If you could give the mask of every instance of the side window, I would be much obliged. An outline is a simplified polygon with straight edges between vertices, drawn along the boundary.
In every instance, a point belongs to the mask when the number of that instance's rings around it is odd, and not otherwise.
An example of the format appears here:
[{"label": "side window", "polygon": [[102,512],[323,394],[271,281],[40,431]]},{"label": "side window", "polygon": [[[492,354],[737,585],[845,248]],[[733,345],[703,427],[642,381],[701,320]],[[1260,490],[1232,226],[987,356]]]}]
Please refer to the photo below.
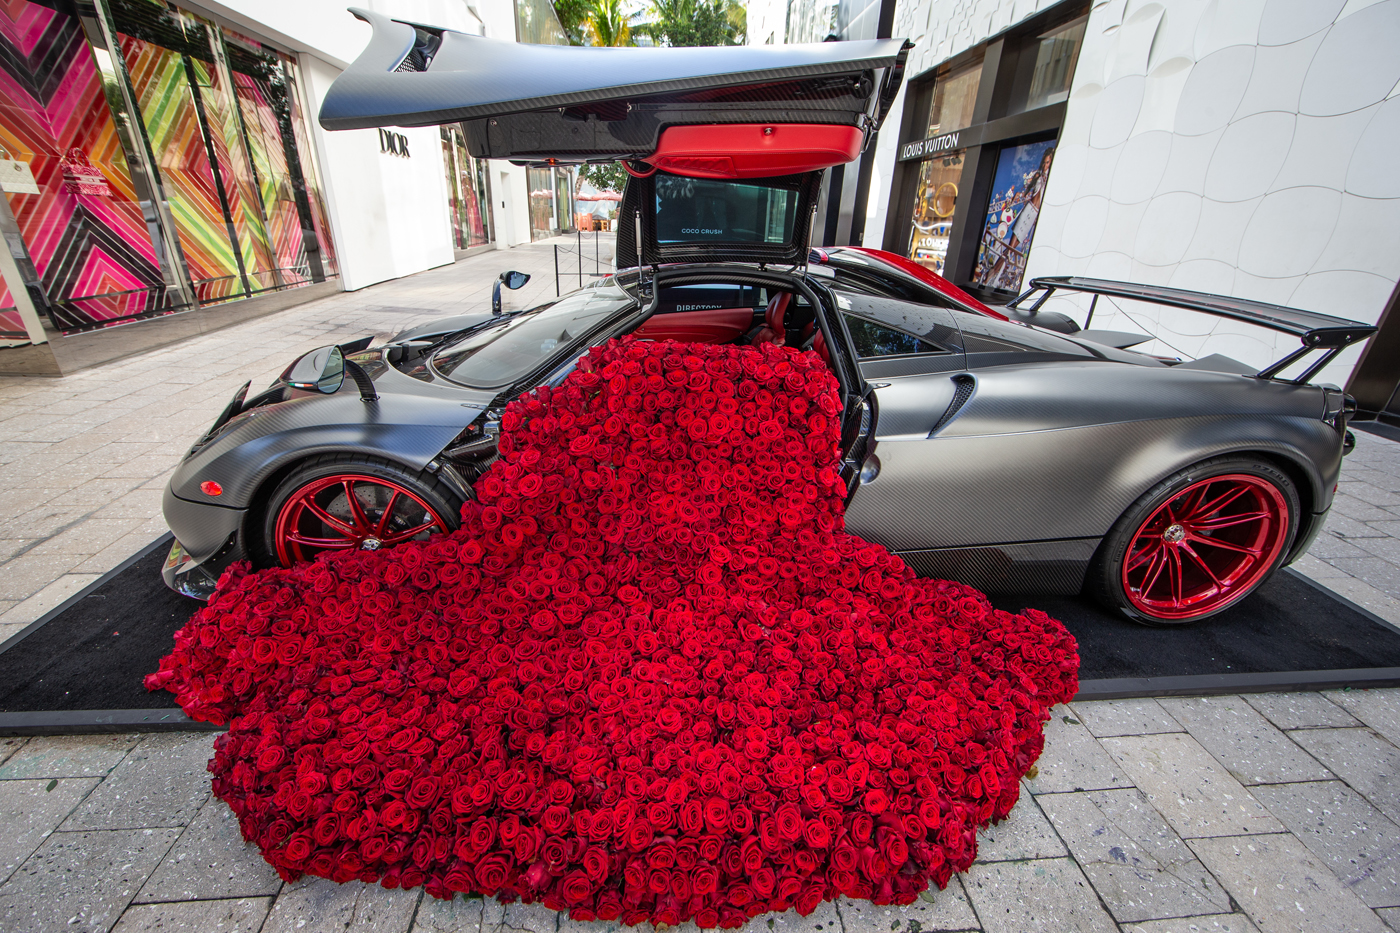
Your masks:
[{"label": "side window", "polygon": [[844,317],[858,357],[864,359],[915,354],[948,353],[945,349],[920,338],[847,312]]}]

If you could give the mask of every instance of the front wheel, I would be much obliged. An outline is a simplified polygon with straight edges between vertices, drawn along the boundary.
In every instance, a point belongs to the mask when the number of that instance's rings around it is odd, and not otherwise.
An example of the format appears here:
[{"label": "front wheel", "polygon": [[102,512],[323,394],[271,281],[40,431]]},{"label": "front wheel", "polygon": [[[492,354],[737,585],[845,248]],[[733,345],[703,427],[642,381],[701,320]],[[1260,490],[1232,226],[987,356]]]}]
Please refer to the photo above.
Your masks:
[{"label": "front wheel", "polygon": [[1223,457],[1202,462],[1175,474],[1148,491],[1118,521],[1103,542],[1088,580],[1091,591],[1101,603],[1137,622],[1150,625],[1170,625],[1199,621],[1234,605],[1262,584],[1283,560],[1296,531],[1300,507],[1298,494],[1288,475],[1270,463],[1253,458]]},{"label": "front wheel", "polygon": [[288,567],[328,551],[361,549],[375,550],[455,529],[461,503],[445,484],[430,473],[413,471],[381,458],[351,455],[333,455],[315,458],[296,469],[280,483],[270,498],[264,520],[265,562]]}]

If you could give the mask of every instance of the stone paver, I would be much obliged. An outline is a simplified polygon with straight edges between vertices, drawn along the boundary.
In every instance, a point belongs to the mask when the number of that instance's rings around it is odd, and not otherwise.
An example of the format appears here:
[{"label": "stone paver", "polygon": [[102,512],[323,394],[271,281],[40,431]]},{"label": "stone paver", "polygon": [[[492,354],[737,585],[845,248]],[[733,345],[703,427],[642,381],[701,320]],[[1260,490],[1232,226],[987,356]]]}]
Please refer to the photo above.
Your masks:
[{"label": "stone paver", "polygon": [[30,739],[0,767],[0,780],[77,777],[105,777],[140,740],[140,736],[128,734],[118,735],[37,737]]},{"label": "stone paver", "polygon": [[2,765],[26,744],[28,740],[26,737],[18,736],[6,736],[0,738],[0,765]]},{"label": "stone paver", "polygon": [[222,801],[211,798],[199,813],[135,898],[135,903],[214,898],[245,898],[263,895],[276,895],[283,883],[272,867],[263,859],[255,846],[243,840],[236,817]]},{"label": "stone paver", "polygon": [[339,885],[325,879],[306,877],[295,883],[288,885],[277,899],[260,933],[407,933],[422,891],[389,890],[379,886],[354,883]]},{"label": "stone paver", "polygon": [[1124,925],[1123,929],[1124,933],[1259,933],[1258,929],[1244,914],[1227,914],[1185,918],[1179,918]]},{"label": "stone paver", "polygon": [[59,779],[0,782],[0,827],[5,827],[0,833],[0,883],[8,879],[19,866],[63,821],[68,815],[99,782],[94,778],[67,778]]},{"label": "stone paver", "polygon": [[[835,902],[841,922],[840,931],[849,931],[867,929],[893,933],[931,933],[935,931],[958,931],[978,929],[979,925],[960,878],[955,875],[941,892],[935,886],[922,893],[913,904],[898,906],[878,906],[868,902],[842,897]],[[761,917],[750,925],[763,923]]]},{"label": "stone paver", "polygon": [[1262,933],[1386,933],[1380,919],[1291,834],[1198,838],[1189,843],[1200,859],[1242,907]]},{"label": "stone paver", "polygon": [[432,897],[424,897],[420,903],[415,917],[411,933],[480,933],[484,901],[479,898],[467,898],[459,896],[449,901]]},{"label": "stone paver", "polygon": [[1330,781],[1275,785],[1255,788],[1256,795],[1270,811],[1371,908],[1400,906],[1400,828],[1343,783]]},{"label": "stone paver", "polygon": [[1160,704],[1219,762],[1242,784],[1255,784],[1328,779],[1333,776],[1313,758],[1301,750],[1263,716],[1238,696],[1161,699]]},{"label": "stone paver", "polygon": [[128,908],[111,933],[176,933],[180,931],[197,931],[201,933],[259,933],[272,905],[271,897],[215,900],[139,905]]},{"label": "stone paver", "polygon": [[1114,917],[1121,922],[1199,915],[1230,910],[1229,898],[1142,793],[1136,789],[1044,795],[1037,799]]},{"label": "stone paver", "polygon": [[139,829],[135,830],[53,833],[0,888],[0,930],[30,933],[106,933],[179,834],[176,829]]},{"label": "stone paver", "polygon": [[1332,691],[1327,694],[1328,698],[1396,745],[1400,745],[1400,688],[1366,690],[1342,690]]},{"label": "stone paver", "polygon": [[1029,861],[976,864],[967,872],[964,882],[985,933],[1031,933],[1035,931],[1053,931],[1057,933],[1116,933],[1117,926],[1099,901],[1080,868],[1070,859],[1047,859]]},{"label": "stone paver", "polygon": [[1069,853],[1031,794],[1023,793],[1005,820],[979,832],[977,861],[985,862],[1059,857]]},{"label": "stone paver", "polygon": [[1304,728],[1347,727],[1359,724],[1349,713],[1328,699],[1326,694],[1310,692],[1295,693],[1247,694],[1241,697],[1278,728],[1284,730]]},{"label": "stone paver", "polygon": [[1132,783],[1083,724],[1074,718],[1063,705],[1052,709],[1052,719],[1044,726],[1045,747],[1035,766],[1035,777],[1029,777],[1025,785],[1033,794],[1127,787]]},{"label": "stone paver", "polygon": [[210,786],[207,763],[212,756],[213,737],[208,734],[170,734],[147,735],[64,825],[65,830],[100,829],[186,825],[210,797]]},{"label": "stone paver", "polygon": [[1387,909],[1378,909],[1375,913],[1389,926],[1392,931],[1400,931],[1400,908],[1391,908]]},{"label": "stone paver", "polygon": [[1394,821],[1400,822],[1400,750],[1367,728],[1300,730],[1290,734],[1295,741]]},{"label": "stone paver", "polygon": [[1071,707],[1093,735],[1099,738],[1122,735],[1136,735],[1182,731],[1181,725],[1176,722],[1155,699],[1135,699],[1074,702]]},{"label": "stone paver", "polygon": [[1277,832],[1284,828],[1254,798],[1188,734],[1161,734],[1145,736],[1125,736],[1102,740],[1106,749],[1177,832],[1185,837]]}]

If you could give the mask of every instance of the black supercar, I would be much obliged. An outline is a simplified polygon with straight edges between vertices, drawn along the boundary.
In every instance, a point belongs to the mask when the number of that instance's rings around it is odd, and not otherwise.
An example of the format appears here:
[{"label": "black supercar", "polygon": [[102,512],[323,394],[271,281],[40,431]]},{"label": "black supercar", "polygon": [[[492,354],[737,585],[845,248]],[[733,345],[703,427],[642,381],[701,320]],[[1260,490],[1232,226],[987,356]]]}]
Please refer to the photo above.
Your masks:
[{"label": "black supercar", "polygon": [[[522,392],[561,381],[589,349],[614,338],[785,346],[820,353],[840,383],[847,529],[896,552],[919,574],[960,580],[991,592],[1090,593],[1134,621],[1167,625],[1205,618],[1235,603],[1308,548],[1331,504],[1354,404],[1339,388],[1309,382],[1339,350],[1372,334],[1372,326],[1295,309],[1171,289],[1078,278],[1042,278],[1006,309],[989,308],[901,257],[853,248],[808,250],[820,171],[854,157],[884,116],[900,82],[906,46],[894,40],[797,46],[691,50],[524,47],[360,13],[375,29],[367,51],[332,85],[320,117],[329,129],[464,120],[474,155],[528,161],[624,160],[632,176],[619,207],[618,272],[556,300],[523,311],[450,317],[371,346],[367,340],[321,348],[296,360],[269,389],[249,399],[242,388],[179,465],[165,494],[165,516],[177,539],[163,572],[169,586],[203,598],[232,561],[289,565],[331,550],[385,547],[453,528],[478,476],[494,462],[501,411]],[[1080,328],[1072,310],[1102,299],[1205,315],[1296,336],[1302,348],[1262,372],[1218,355],[1184,361],[1131,350],[1148,336]],[[519,287],[523,276],[506,272],[496,287]]]}]

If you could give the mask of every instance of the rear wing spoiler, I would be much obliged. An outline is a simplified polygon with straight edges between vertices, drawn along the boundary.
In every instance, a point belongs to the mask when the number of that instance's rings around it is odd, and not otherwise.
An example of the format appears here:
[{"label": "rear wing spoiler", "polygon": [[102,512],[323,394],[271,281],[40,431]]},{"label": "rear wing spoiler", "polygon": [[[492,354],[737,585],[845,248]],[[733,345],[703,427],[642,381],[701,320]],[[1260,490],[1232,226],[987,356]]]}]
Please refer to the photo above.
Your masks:
[{"label": "rear wing spoiler", "polygon": [[1068,276],[1052,276],[1033,279],[1028,290],[1007,305],[1015,310],[1023,302],[1032,301],[1025,311],[1033,316],[1058,290],[1093,294],[1089,313],[1091,318],[1099,296],[1129,299],[1197,311],[1294,335],[1303,342],[1301,348],[1257,373],[1259,379],[1276,379],[1280,373],[1316,350],[1322,354],[1299,376],[1285,381],[1305,384],[1346,347],[1367,338],[1376,332],[1377,326],[1268,303],[1165,287]]}]

